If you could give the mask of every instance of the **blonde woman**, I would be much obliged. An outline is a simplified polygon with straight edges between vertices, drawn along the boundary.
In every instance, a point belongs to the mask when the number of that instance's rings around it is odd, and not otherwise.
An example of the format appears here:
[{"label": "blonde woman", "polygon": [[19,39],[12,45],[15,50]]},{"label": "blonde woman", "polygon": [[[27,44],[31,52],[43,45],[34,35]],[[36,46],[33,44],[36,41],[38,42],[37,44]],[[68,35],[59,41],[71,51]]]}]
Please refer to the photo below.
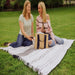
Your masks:
[{"label": "blonde woman", "polygon": [[23,13],[20,15],[19,20],[20,31],[18,35],[17,41],[10,44],[9,46],[11,46],[15,48],[15,47],[24,46],[28,46],[32,44],[32,38],[33,36],[32,35],[34,34],[33,27],[33,15],[31,13],[31,5],[30,1],[26,0],[24,4]]},{"label": "blonde woman", "polygon": [[44,2],[39,2],[38,7],[39,16],[37,16],[36,21],[36,31],[38,32],[42,32],[48,34],[49,46],[50,47],[54,46],[56,43],[61,44],[62,44],[64,43],[63,39],[60,38],[56,36],[55,37],[50,23],[50,19],[49,16],[46,12],[46,8]]}]

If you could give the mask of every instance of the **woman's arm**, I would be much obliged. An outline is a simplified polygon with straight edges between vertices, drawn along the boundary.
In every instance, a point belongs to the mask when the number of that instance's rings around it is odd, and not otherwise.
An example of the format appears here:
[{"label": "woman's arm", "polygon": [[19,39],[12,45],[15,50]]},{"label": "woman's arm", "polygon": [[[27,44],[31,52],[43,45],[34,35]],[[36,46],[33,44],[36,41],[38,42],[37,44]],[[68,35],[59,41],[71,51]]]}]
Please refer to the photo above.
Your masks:
[{"label": "woman's arm", "polygon": [[38,31],[39,26],[38,21],[38,16],[36,19],[36,34]]},{"label": "woman's arm", "polygon": [[54,35],[50,22],[50,18],[48,14],[47,13],[47,17],[49,28],[50,26],[50,34],[53,40],[56,40],[54,39]]},{"label": "woman's arm", "polygon": [[20,20],[19,22],[19,25],[22,33],[24,36],[25,37],[28,39],[32,41],[32,38],[29,37],[31,36],[29,36],[25,33],[23,24]]},{"label": "woman's arm", "polygon": [[33,23],[32,21],[31,29],[31,33],[34,38],[34,28]]},{"label": "woman's arm", "polygon": [[41,32],[45,33],[47,31],[44,29],[44,25],[42,25],[41,30]]}]

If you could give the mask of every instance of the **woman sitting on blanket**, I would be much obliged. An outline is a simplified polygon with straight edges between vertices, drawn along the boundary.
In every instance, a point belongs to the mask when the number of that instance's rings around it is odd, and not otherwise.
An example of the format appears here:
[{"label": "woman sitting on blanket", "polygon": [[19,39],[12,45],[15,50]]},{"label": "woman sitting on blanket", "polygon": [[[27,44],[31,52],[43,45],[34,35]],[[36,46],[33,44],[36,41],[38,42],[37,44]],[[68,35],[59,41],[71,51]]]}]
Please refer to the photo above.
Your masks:
[{"label": "woman sitting on blanket", "polygon": [[48,14],[46,14],[46,8],[44,2],[39,2],[38,7],[39,16],[37,16],[36,21],[36,28],[37,32],[43,32],[48,34],[49,36],[48,37],[49,43],[49,47],[51,47],[55,45],[56,43],[61,44],[65,43],[64,42],[63,39],[59,38],[60,37],[55,36],[52,30],[51,24],[50,23],[50,19]]},{"label": "woman sitting on blanket", "polygon": [[20,31],[18,35],[17,41],[10,44],[8,45],[13,47],[14,47],[14,48],[22,46],[28,46],[32,44],[32,40],[33,36],[32,35],[34,34],[33,29],[33,15],[31,13],[31,5],[30,1],[26,0],[24,4],[23,13],[20,15],[19,20]]}]

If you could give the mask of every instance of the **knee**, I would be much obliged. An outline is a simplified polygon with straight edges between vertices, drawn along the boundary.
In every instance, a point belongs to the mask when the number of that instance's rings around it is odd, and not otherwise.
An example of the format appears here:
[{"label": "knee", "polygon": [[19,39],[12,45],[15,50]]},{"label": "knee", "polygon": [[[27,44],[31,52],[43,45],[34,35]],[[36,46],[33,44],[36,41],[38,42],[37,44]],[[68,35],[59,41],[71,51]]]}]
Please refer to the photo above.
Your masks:
[{"label": "knee", "polygon": [[53,39],[52,42],[49,46],[49,47],[53,47],[55,45],[55,41]]},{"label": "knee", "polygon": [[62,39],[57,43],[60,44],[64,44],[64,40]]},{"label": "knee", "polygon": [[31,42],[29,42],[28,41],[27,46],[29,46],[33,43]]},{"label": "knee", "polygon": [[19,46],[22,46],[22,44],[20,43],[16,44]]},{"label": "knee", "polygon": [[22,46],[22,43],[21,42],[17,42],[16,46],[18,47]]},{"label": "knee", "polygon": [[29,46],[32,45],[32,41],[26,41],[22,44],[25,46]]}]

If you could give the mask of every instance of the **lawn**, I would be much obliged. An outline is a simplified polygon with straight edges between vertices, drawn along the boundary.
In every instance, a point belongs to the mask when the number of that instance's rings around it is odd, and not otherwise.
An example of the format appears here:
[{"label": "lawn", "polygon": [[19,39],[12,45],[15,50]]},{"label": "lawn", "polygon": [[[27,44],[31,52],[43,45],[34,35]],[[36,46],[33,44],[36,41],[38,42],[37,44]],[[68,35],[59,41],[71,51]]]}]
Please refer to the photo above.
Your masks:
[{"label": "lawn", "polygon": [[[56,35],[63,38],[71,39],[75,39],[75,6],[71,6],[73,7],[63,8],[64,7],[59,8],[47,9],[47,12],[50,16],[51,23],[53,30],[55,34]],[[0,12],[0,47],[2,46],[4,42],[12,42],[16,41],[18,33],[19,33],[19,28],[20,30],[18,21],[19,15],[23,12],[21,11],[12,11],[10,12]],[[38,73],[33,71],[33,70],[26,66],[25,66],[23,62],[19,60],[14,58],[8,53],[2,50],[0,50],[0,75],[38,75]],[[59,65],[53,70],[52,71],[49,75],[75,75],[75,50],[74,52],[75,46],[75,42],[74,42],[71,47],[67,52],[65,56]],[[37,14],[38,16],[37,10],[33,10],[32,13],[34,17],[34,30],[36,33],[36,25],[35,23],[36,19]]]}]

